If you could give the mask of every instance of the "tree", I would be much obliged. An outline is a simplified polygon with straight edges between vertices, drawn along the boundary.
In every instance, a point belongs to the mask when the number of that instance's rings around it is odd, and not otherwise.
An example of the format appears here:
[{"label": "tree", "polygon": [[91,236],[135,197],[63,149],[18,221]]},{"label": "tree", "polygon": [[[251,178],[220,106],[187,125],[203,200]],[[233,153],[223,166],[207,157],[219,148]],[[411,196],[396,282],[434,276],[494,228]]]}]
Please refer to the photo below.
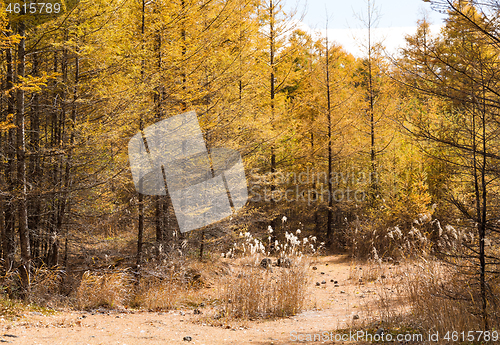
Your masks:
[{"label": "tree", "polygon": [[433,143],[439,150],[433,151],[452,173],[446,191],[447,200],[456,207],[464,221],[460,226],[477,235],[473,240],[463,240],[463,252],[447,252],[445,257],[463,260],[457,265],[469,276],[477,279],[474,285],[479,293],[481,303],[479,308],[484,331],[490,328],[490,318],[496,314],[490,307],[493,303],[488,283],[496,278],[495,270],[487,268],[498,266],[500,260],[494,250],[488,243],[498,243],[498,231],[492,211],[498,208],[496,197],[498,192],[496,164],[499,157],[495,153],[498,148],[498,100],[497,86],[500,81],[497,76],[499,51],[496,46],[493,31],[487,31],[488,20],[474,2],[448,2],[449,13],[445,28],[440,36],[433,41],[421,36],[426,30],[426,23],[422,21],[418,36],[409,40],[410,46],[405,51],[405,58],[399,64],[402,83],[426,95],[431,99],[439,99],[442,103],[435,116],[427,111],[431,108],[420,102],[423,106],[416,109],[408,120],[408,130],[418,138]]}]

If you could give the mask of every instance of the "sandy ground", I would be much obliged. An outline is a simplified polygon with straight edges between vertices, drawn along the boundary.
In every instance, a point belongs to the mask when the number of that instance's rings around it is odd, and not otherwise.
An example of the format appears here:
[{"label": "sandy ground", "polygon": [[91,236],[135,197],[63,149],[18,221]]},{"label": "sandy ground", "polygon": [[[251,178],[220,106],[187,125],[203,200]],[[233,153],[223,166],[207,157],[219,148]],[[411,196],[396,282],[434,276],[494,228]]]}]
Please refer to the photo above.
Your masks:
[{"label": "sandy ground", "polygon": [[[241,325],[228,328],[214,327],[203,323],[203,315],[195,315],[192,309],[178,310],[167,312],[144,312],[136,311],[114,312],[59,312],[54,315],[46,316],[32,312],[16,320],[0,320],[0,342],[16,344],[69,344],[73,345],[98,344],[134,345],[145,344],[202,344],[209,345],[232,344],[260,344],[265,345],[298,344],[346,344],[350,342],[336,342],[331,340],[310,342],[304,341],[308,334],[317,334],[364,324],[376,324],[377,316],[375,305],[382,288],[387,289],[380,284],[381,279],[369,282],[359,279],[360,273],[353,274],[354,267],[342,257],[338,256],[321,257],[318,262],[313,264],[317,269],[311,268],[311,282],[309,287],[310,309],[290,318],[260,321],[248,321]],[[191,337],[190,341],[182,339]]]}]

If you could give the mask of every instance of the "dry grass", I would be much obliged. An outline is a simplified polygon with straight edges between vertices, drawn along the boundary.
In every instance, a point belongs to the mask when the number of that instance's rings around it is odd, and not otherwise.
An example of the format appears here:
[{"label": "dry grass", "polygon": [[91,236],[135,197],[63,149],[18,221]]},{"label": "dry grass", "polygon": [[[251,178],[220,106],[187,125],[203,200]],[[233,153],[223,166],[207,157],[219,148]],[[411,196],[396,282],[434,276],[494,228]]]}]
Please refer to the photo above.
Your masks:
[{"label": "dry grass", "polygon": [[137,292],[134,298],[133,305],[139,307],[149,310],[156,310],[154,311],[174,309],[179,305],[177,305],[181,292],[181,287],[169,281],[164,281],[152,278],[154,279],[145,279],[141,281]]},{"label": "dry grass", "polygon": [[232,275],[224,278],[219,288],[219,299],[222,304],[221,315],[229,319],[247,319],[277,317],[283,317],[293,315],[301,311],[304,306],[307,282],[307,265],[304,259],[294,261],[290,268],[274,267],[270,270],[259,267],[260,257],[253,256],[241,260],[238,267]]},{"label": "dry grass", "polygon": [[[436,262],[428,262],[417,265],[413,271],[409,273],[404,282],[407,297],[412,309],[412,317],[417,324],[425,330],[438,331],[443,334],[449,331],[466,332],[473,330],[482,330],[483,326],[480,314],[480,299],[478,286],[474,282],[474,277],[454,267],[446,266]],[[490,298],[490,329],[500,329],[500,320],[495,313],[494,302]],[[493,296],[498,296],[498,282],[492,282]]]},{"label": "dry grass", "polygon": [[130,269],[115,269],[104,272],[85,272],[73,297],[75,301],[75,307],[79,309],[114,308],[134,308],[152,311],[156,311],[195,307],[214,298],[210,288],[212,283],[210,277],[220,273],[221,268],[218,262],[203,263],[195,259],[180,258],[182,259],[162,262],[148,262],[141,269],[141,274],[138,278]]},{"label": "dry grass", "polygon": [[64,272],[58,268],[50,269],[44,265],[43,267],[35,268],[31,276],[31,284],[30,293],[28,298],[30,302],[51,307],[57,307],[63,303],[65,298],[61,295],[60,291],[64,276]]},{"label": "dry grass", "polygon": [[[317,255],[323,245],[313,236],[299,238],[302,230],[297,230],[293,233],[285,232],[285,242],[271,241],[272,230],[270,226],[261,239],[255,238],[247,232],[240,237],[234,236],[229,252],[222,254],[209,253],[211,260],[202,262],[196,257],[181,251],[164,253],[145,253],[145,261],[140,270],[140,276],[130,268],[120,267],[133,267],[129,257],[121,256],[119,248],[123,241],[118,244],[112,239],[100,241],[76,258],[77,267],[86,267],[83,273],[77,270],[65,272],[57,269],[34,268],[30,299],[40,305],[83,310],[132,308],[153,311],[159,311],[183,308],[194,309],[203,307],[203,315],[198,318],[212,325],[224,325],[245,322],[249,319],[283,317],[299,313],[305,306],[308,277],[308,260],[304,255]],[[270,258],[276,263],[279,258],[285,267],[261,268],[260,261],[264,257]],[[14,287],[18,286],[18,278],[14,272],[7,277],[3,281]],[[286,226],[286,218],[282,217],[282,226]]]},{"label": "dry grass", "polygon": [[16,296],[17,292],[14,288],[19,285],[20,277],[18,271],[10,271],[1,277],[2,292],[0,294],[0,316],[10,319],[15,319],[22,316],[28,312],[37,312],[46,315],[50,315],[55,313],[51,302],[59,297],[58,291],[62,276],[62,272],[56,269],[52,270],[45,267],[42,267],[35,270],[31,276],[31,288],[27,299],[27,303],[11,297]]},{"label": "dry grass", "polygon": [[23,316],[28,312],[36,312],[41,313],[44,315],[51,315],[55,313],[55,311],[51,309],[39,306],[35,304],[27,304],[20,301],[9,298],[4,295],[0,295],[0,316],[9,319],[15,319]]},{"label": "dry grass", "polygon": [[132,284],[131,277],[127,269],[117,269],[109,272],[99,273],[88,271],[84,273],[79,286],[75,294],[76,306],[80,309],[92,309],[100,307],[116,308],[126,305],[129,301]]},{"label": "dry grass", "polygon": [[386,277],[390,271],[388,270],[389,264],[384,263],[380,260],[371,260],[371,259],[363,262],[359,262],[355,265],[355,261],[352,262],[350,267],[349,274],[349,279],[355,281],[370,282],[378,280],[382,277]]},{"label": "dry grass", "polygon": [[[480,314],[480,298],[477,285],[475,285],[473,275],[468,275],[462,270],[458,270],[456,266],[447,265],[437,260],[425,259],[402,261],[400,265],[381,263],[366,262],[351,269],[350,278],[354,280],[361,279],[365,281],[378,275],[387,278],[375,280],[375,284],[379,298],[376,305],[364,305],[363,309],[367,316],[362,327],[375,330],[381,326],[387,331],[396,333],[413,332],[426,335],[430,332],[444,335],[448,332],[457,332],[466,334],[470,331],[483,329],[482,320]],[[500,327],[500,320],[493,301],[490,296],[490,329],[499,331]],[[491,296],[499,296],[499,283],[491,280]],[[450,343],[441,338],[440,343]]]},{"label": "dry grass", "polygon": [[134,307],[154,311],[176,309],[182,305],[186,295],[189,295],[192,291],[186,283],[175,279],[172,273],[167,276],[149,275],[143,276],[135,290],[133,299],[130,304]]},{"label": "dry grass", "polygon": [[[129,270],[115,270],[103,273],[85,273],[75,294],[76,308],[83,309],[131,307],[155,311],[175,309],[182,307],[194,308],[202,304],[218,306],[217,320],[224,316],[225,320],[276,317],[281,317],[296,314],[304,307],[307,281],[307,264],[304,258],[296,258],[290,268],[273,267],[271,270],[260,267],[260,255],[253,255],[239,259],[222,259],[217,263],[201,264],[196,262],[186,263],[186,267],[156,268],[154,272],[150,271],[142,276],[138,284],[134,285]],[[207,276],[217,276],[209,282]],[[222,269],[228,265],[231,269]]]},{"label": "dry grass", "polygon": [[[324,243],[316,243],[316,237],[312,236],[299,238],[302,230],[298,229],[294,232],[285,231],[285,238],[283,242],[276,240],[272,242],[273,229],[270,225],[267,232],[262,239],[255,238],[248,232],[240,233],[240,243],[234,243],[232,249],[222,255],[231,259],[235,270],[220,281],[218,292],[218,298],[221,304],[219,314],[215,317],[226,320],[283,317],[298,314],[305,306],[308,279],[308,269],[309,265],[304,255],[309,253],[313,257],[317,255],[323,247]],[[271,265],[260,266],[263,258],[275,262]],[[286,227],[287,217],[282,217],[282,226]],[[274,247],[273,258],[270,252],[270,247]],[[278,265],[278,260],[283,261],[286,265]]]}]

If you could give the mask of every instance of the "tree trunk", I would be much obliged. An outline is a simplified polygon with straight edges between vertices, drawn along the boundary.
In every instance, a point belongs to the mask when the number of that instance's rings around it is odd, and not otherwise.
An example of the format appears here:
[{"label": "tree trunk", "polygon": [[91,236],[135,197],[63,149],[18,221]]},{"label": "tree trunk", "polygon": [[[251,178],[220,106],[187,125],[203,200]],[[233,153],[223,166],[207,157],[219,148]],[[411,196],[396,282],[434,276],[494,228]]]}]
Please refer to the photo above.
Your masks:
[{"label": "tree trunk", "polygon": [[[25,156],[26,152],[25,135],[25,94],[23,88],[17,89],[17,112],[16,116],[17,138],[16,144],[17,162],[17,187],[19,191],[18,203],[19,230],[21,253],[21,259],[20,274],[23,291],[22,296],[26,299],[30,286],[30,245],[28,224],[27,217],[27,192],[26,169],[26,161]],[[25,38],[22,38],[18,45],[18,77],[24,77],[25,73]],[[19,35],[25,36],[25,26],[22,21],[19,25]]]},{"label": "tree trunk", "polygon": [[372,41],[371,35],[372,37],[373,13],[373,8],[369,1],[368,4],[368,17],[367,21],[368,37],[368,92],[370,127],[370,183],[369,200],[371,208],[375,207],[379,192],[376,162],[375,130],[374,98],[373,75]]},{"label": "tree trunk", "polygon": [[[30,114],[30,146],[29,173],[30,183],[34,186],[36,190],[39,190],[38,186],[41,186],[41,181],[42,177],[39,152],[40,146],[40,108],[39,104],[40,98],[39,94],[35,93],[33,97],[33,103]],[[38,195],[32,195],[29,199],[29,204],[28,227],[31,230],[30,243],[32,259],[40,259],[40,249],[41,229],[40,225],[41,217],[41,201]],[[38,54],[33,54],[33,76],[39,76],[39,58]]]},{"label": "tree trunk", "polygon": [[201,232],[200,245],[199,256],[199,260],[202,261],[203,259],[204,246],[205,238],[205,230],[204,228]]},{"label": "tree trunk", "polygon": [[331,247],[333,242],[333,229],[332,225],[333,219],[333,188],[332,177],[333,173],[332,140],[332,130],[331,107],[330,77],[329,60],[329,50],[328,35],[326,38],[326,82],[327,100],[328,134],[328,206],[327,229],[327,239],[326,241],[327,247]]},{"label": "tree trunk", "polygon": [[[13,196],[14,190],[14,182],[13,178],[15,170],[15,129],[9,129],[6,136],[5,150],[7,159],[4,171],[5,183],[7,187],[8,199],[4,201],[5,210],[4,213],[5,222],[3,235],[3,258],[5,262],[5,267],[7,271],[11,269],[15,266],[15,253],[16,249],[15,236],[15,197]],[[6,85],[8,90],[12,89],[14,79],[14,65],[12,53],[12,49],[6,49],[6,62],[7,66]],[[7,102],[7,114],[14,114],[15,98],[15,93],[10,91]]]},{"label": "tree trunk", "polygon": [[[269,4],[270,28],[269,26],[270,32],[269,51],[271,72],[270,77],[270,95],[271,117],[271,126],[274,131],[275,109],[275,48],[275,35],[274,22],[275,18],[274,13],[274,5],[273,0],[270,0]],[[271,151],[271,173],[276,173],[276,159],[275,146],[272,142]],[[270,186],[271,188],[271,199],[274,203],[274,194],[273,192],[276,188],[274,184]]]},{"label": "tree trunk", "polygon": [[[159,248],[164,245],[165,237],[165,196],[155,196],[155,203],[156,209],[155,213],[156,233],[156,241]],[[160,84],[156,88],[154,96],[155,110],[155,115],[156,121],[161,121],[163,114],[163,102],[164,88],[162,84],[162,80],[160,78]],[[161,31],[159,31],[156,38],[157,42],[156,46],[157,60],[157,66],[159,71],[163,70],[162,69],[162,40]],[[160,249],[158,253],[160,255]]]},{"label": "tree trunk", "polygon": [[[144,225],[144,199],[143,194],[139,192],[138,195],[138,228],[137,247],[136,264],[138,276],[137,274],[138,281],[140,279],[140,275],[139,271],[141,266],[142,260],[143,241]],[[142,36],[143,44],[142,48],[144,49],[145,31],[145,10],[146,0],[142,0],[142,11],[141,32]],[[146,61],[142,60],[141,65],[141,82],[144,82],[145,66],[145,62]],[[144,126],[143,119],[141,114],[139,121],[139,129],[142,133]],[[139,189],[142,192],[142,180],[141,178]]]},{"label": "tree trunk", "polygon": [[481,216],[479,224],[479,231],[480,249],[479,253],[480,265],[480,285],[482,304],[482,309],[483,331],[489,331],[488,308],[486,278],[486,258],[485,243],[487,235],[486,233],[487,225],[487,183],[486,179],[487,159],[487,146],[486,142],[487,138],[486,129],[486,114],[487,114],[485,102],[486,98],[485,82],[483,74],[483,67],[481,63],[482,93],[482,107],[481,111],[482,117],[482,156],[481,172],[482,208]]}]

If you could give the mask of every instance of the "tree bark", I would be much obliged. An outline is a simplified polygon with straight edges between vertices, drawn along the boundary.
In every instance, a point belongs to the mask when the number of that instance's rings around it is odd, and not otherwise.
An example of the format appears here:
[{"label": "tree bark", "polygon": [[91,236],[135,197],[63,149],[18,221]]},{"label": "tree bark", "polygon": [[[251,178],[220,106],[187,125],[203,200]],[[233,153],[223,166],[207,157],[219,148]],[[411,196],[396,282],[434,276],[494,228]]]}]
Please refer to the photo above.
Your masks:
[{"label": "tree bark", "polygon": [[332,139],[332,130],[331,107],[331,100],[330,81],[329,48],[328,35],[326,38],[326,80],[327,102],[327,109],[328,131],[328,207],[327,230],[327,239],[326,241],[327,247],[331,247],[333,240],[333,187],[332,178],[333,172]]},{"label": "tree bark", "polygon": [[[140,275],[139,271],[141,266],[142,260],[143,241],[144,225],[144,201],[143,194],[139,192],[138,195],[138,229],[137,246],[136,265],[138,274],[137,277],[139,281]],[[145,10],[146,0],[142,0],[142,9],[141,32],[142,36],[143,44],[142,48],[144,49],[145,31]],[[144,82],[145,66],[145,62],[146,61],[142,60],[141,65],[141,82]],[[141,114],[139,121],[139,129],[142,133],[144,126],[143,119]],[[140,182],[139,190],[142,191],[142,178]]]},{"label": "tree bark", "polygon": [[[23,290],[22,297],[26,298],[30,288],[30,264],[31,256],[29,234],[27,215],[27,191],[26,168],[26,161],[25,157],[26,153],[25,132],[25,91],[20,87],[17,91],[17,112],[16,116],[17,138],[16,142],[17,164],[17,188],[19,192],[18,200],[19,234],[20,238],[21,256],[20,276]],[[18,67],[17,69],[18,77],[24,77],[25,73],[25,26],[22,21],[19,25],[19,34],[23,37],[18,45]]]},{"label": "tree bark", "polygon": [[[40,190],[42,175],[41,171],[39,149],[40,151],[40,97],[38,93],[35,93],[33,97],[33,103],[30,114],[30,134],[29,151],[31,152],[29,160],[29,175],[30,183],[35,186],[35,190],[39,191]],[[40,225],[41,217],[41,199],[35,194],[28,199],[29,204],[28,227],[31,230],[30,243],[32,259],[40,259],[40,249],[41,229]],[[33,54],[33,76],[39,76],[39,58],[38,54]]]},{"label": "tree bark", "polygon": [[[15,161],[15,129],[9,129],[6,136],[5,150],[7,161],[4,171],[5,182],[8,196],[4,202],[5,209],[4,214],[5,222],[3,235],[3,258],[5,263],[5,267],[7,271],[11,269],[15,266],[15,253],[16,249],[15,236],[15,210],[14,183]],[[14,65],[12,53],[12,49],[6,49],[6,63],[7,67],[6,86],[8,90],[12,90],[14,79]],[[15,99],[15,93],[10,91],[7,102],[7,115],[14,115]]]}]

